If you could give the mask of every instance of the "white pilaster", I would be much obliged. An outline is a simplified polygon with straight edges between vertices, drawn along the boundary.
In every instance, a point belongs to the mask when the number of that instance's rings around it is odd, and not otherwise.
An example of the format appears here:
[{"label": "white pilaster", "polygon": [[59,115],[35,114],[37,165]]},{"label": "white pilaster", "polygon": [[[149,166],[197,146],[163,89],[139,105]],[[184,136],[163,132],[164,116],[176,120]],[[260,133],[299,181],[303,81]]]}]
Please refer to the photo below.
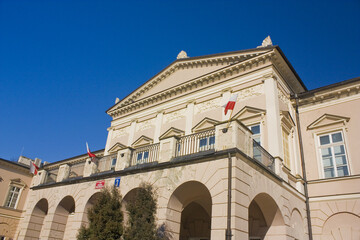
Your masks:
[{"label": "white pilaster", "polygon": [[264,87],[265,85],[266,105],[266,115],[268,130],[268,151],[272,156],[277,157],[282,156],[282,138],[281,134],[280,113],[278,94],[277,83],[273,76],[265,76],[265,80]]},{"label": "white pilaster", "polygon": [[194,102],[190,102],[187,106],[186,113],[186,125],[185,134],[188,135],[192,133],[193,122],[194,108]]},{"label": "white pilaster", "polygon": [[134,141],[134,137],[136,129],[136,122],[137,122],[135,119],[133,122],[132,120],[130,127],[130,131],[128,141],[128,146],[131,146]]},{"label": "white pilaster", "polygon": [[159,139],[161,131],[162,122],[163,116],[163,112],[159,112],[157,115],[156,119],[156,123],[154,137],[154,143],[158,143],[159,141]]},{"label": "white pilaster", "polygon": [[108,151],[110,147],[112,137],[113,131],[114,131],[112,127],[108,128],[108,133],[105,149],[104,156],[108,155]]}]

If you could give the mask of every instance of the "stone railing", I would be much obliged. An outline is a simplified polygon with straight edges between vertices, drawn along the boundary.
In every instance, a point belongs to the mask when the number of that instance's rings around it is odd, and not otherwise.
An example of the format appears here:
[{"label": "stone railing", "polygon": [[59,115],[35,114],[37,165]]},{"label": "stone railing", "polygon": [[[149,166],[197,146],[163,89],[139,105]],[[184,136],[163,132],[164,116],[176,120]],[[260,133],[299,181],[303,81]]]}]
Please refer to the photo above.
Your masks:
[{"label": "stone railing", "polygon": [[[112,170],[118,171],[123,170],[129,167],[147,163],[157,162],[160,163],[169,161],[175,158],[198,153],[203,151],[212,150],[216,152],[236,148],[243,152],[246,155],[252,158],[273,172],[277,169],[275,160],[267,151],[253,140],[251,131],[239,121],[234,120],[229,123],[218,124],[212,129],[197,133],[180,137],[175,135],[160,139],[160,143],[143,146],[135,149],[129,147],[121,149],[117,153],[105,156],[94,162],[89,158],[83,164],[83,169],[82,176],[78,169],[77,177],[87,177],[100,172],[104,172]],[[48,173],[44,170],[41,170],[41,175],[34,179],[34,185],[38,185],[44,183],[60,182],[73,177],[71,174],[71,164],[64,163],[57,170]],[[113,159],[116,159],[116,165],[112,167]],[[44,178],[49,174],[54,174],[51,178]]]}]

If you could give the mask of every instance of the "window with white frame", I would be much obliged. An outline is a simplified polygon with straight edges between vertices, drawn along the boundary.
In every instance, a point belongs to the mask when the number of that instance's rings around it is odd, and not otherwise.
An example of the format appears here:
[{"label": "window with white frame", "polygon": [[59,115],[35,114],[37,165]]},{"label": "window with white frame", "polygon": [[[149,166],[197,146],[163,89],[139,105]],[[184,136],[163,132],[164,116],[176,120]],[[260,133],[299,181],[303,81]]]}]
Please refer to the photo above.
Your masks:
[{"label": "window with white frame", "polygon": [[324,177],[327,178],[347,176],[349,175],[348,160],[346,155],[346,151],[343,133],[340,131],[321,135],[318,136],[319,144],[319,149]]},{"label": "window with white frame", "polygon": [[199,149],[200,151],[204,151],[207,150],[212,149],[214,148],[215,140],[215,136],[208,136],[206,137],[200,138],[199,141]]},{"label": "window with white frame", "polygon": [[110,169],[113,170],[115,170],[116,162],[117,162],[117,158],[113,158],[111,161],[111,165]]},{"label": "window with white frame", "polygon": [[138,153],[137,156],[137,161],[138,163],[142,163],[147,161],[149,157],[149,151],[147,150],[148,151],[143,151]]},{"label": "window with white frame", "polygon": [[258,160],[261,161],[261,151],[258,147],[257,144],[261,145],[261,128],[259,123],[257,124],[256,124],[248,126],[248,127],[252,132],[253,133],[252,138],[256,143],[253,143],[253,158]]},{"label": "window with white frame", "polygon": [[14,208],[15,208],[19,197],[20,191],[21,190],[20,188],[16,186],[10,185],[10,187],[7,198],[5,203],[5,207]]}]

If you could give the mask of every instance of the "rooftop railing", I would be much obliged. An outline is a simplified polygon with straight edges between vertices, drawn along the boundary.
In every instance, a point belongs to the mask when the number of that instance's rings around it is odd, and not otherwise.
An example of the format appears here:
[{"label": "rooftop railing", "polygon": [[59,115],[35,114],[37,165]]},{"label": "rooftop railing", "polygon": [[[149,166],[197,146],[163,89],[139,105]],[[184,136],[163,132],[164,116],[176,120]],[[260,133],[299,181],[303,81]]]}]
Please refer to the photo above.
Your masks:
[{"label": "rooftop railing", "polygon": [[184,136],[180,138],[177,142],[176,147],[176,151],[175,156],[177,157],[196,153],[202,151],[210,150],[215,148],[215,129],[211,130],[210,130]]}]

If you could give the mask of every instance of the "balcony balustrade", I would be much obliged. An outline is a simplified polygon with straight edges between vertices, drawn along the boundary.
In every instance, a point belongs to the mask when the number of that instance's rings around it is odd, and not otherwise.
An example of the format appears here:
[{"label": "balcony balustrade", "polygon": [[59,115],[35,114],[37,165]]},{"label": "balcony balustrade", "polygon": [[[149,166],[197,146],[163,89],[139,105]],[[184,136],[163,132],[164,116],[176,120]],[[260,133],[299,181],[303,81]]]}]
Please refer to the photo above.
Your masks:
[{"label": "balcony balustrade", "polygon": [[134,149],[132,152],[130,167],[138,164],[150,163],[156,161],[157,161],[159,153],[160,145],[158,142],[157,144],[155,144],[149,145]]},{"label": "balcony balustrade", "polygon": [[177,141],[176,148],[175,156],[177,157],[187,155],[193,154],[202,151],[210,150],[215,148],[215,129],[211,130],[210,130],[188,135],[182,137]]}]

